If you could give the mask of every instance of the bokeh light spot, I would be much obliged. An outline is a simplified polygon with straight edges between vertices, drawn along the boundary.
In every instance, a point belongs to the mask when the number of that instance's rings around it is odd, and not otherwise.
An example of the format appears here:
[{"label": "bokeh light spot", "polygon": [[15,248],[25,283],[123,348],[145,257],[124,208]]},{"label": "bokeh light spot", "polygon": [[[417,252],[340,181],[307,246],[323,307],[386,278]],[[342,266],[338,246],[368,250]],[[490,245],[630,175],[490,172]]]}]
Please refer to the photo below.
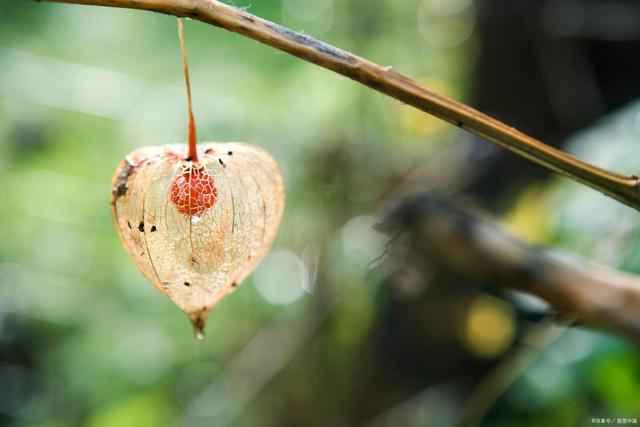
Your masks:
[{"label": "bokeh light spot", "polygon": [[301,297],[308,285],[306,282],[308,279],[308,270],[306,266],[300,258],[292,252],[284,251],[274,251],[269,254],[255,272],[253,276],[253,281],[257,290],[262,297],[271,304],[280,305],[286,305],[292,303]]}]

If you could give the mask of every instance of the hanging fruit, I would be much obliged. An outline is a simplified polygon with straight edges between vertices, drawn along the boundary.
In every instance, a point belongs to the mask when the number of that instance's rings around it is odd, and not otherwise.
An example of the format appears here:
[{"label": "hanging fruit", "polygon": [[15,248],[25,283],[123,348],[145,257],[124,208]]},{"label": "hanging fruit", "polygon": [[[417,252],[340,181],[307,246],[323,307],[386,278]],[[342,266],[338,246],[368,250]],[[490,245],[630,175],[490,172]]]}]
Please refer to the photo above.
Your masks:
[{"label": "hanging fruit", "polygon": [[280,224],[284,207],[284,191],[282,178],[276,162],[271,155],[261,148],[241,143],[203,143],[196,145],[196,133],[191,104],[190,84],[181,24],[178,20],[188,102],[188,143],[140,148],[126,156],[115,172],[112,183],[112,209],[117,231],[126,250],[138,268],[151,283],[189,315],[198,337],[202,338],[205,320],[213,306],[238,286],[256,267],[271,247]]}]

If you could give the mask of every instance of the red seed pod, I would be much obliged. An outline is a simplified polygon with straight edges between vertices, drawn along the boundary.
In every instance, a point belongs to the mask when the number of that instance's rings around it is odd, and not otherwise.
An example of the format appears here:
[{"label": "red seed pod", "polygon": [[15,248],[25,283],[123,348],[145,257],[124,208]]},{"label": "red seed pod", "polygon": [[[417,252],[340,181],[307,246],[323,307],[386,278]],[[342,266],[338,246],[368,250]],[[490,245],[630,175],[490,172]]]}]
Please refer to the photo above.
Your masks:
[{"label": "red seed pod", "polygon": [[175,177],[170,188],[170,199],[178,211],[186,216],[199,216],[205,211],[213,206],[217,199],[217,189],[213,179],[202,166],[189,164],[184,168],[183,172]]}]

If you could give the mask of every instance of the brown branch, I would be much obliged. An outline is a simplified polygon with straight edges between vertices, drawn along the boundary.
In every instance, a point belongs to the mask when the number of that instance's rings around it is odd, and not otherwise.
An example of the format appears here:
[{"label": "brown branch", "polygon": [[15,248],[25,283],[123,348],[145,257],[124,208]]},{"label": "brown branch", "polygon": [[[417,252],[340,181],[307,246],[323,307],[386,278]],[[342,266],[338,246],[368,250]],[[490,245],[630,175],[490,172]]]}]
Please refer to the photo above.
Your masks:
[{"label": "brown branch", "polygon": [[489,286],[519,290],[540,297],[558,311],[575,315],[581,323],[606,329],[640,343],[640,278],[636,276],[597,265],[556,250],[526,244],[502,230],[489,220],[482,218],[448,202],[430,195],[424,195],[404,203],[393,212],[381,228],[395,234],[397,229],[403,229],[411,248],[428,262],[435,263],[447,269]]},{"label": "brown branch", "polygon": [[343,75],[475,134],[553,171],[562,174],[602,192],[627,205],[640,210],[640,193],[637,176],[626,176],[597,167],[566,154],[470,107],[438,94],[412,80],[393,72],[386,68],[325,43],[214,0],[48,0],[54,2],[117,7],[147,10],[182,17],[188,17],[238,33]]}]

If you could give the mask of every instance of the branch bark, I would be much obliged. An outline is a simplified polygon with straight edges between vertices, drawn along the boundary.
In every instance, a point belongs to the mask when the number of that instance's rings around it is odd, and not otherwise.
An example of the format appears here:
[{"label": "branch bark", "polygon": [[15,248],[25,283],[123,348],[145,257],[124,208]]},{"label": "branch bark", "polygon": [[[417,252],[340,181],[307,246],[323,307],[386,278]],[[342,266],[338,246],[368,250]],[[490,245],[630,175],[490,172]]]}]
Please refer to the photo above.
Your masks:
[{"label": "branch bark", "polygon": [[436,93],[414,81],[358,56],[215,0],[48,0],[54,2],[115,7],[147,10],[180,17],[189,17],[245,36],[350,78],[377,91],[388,95],[477,135],[532,161],[556,173],[562,174],[591,187],[635,209],[640,210],[640,195],[639,180],[637,176],[627,176],[591,165],[543,143],[503,123],[468,106]]},{"label": "branch bark", "polygon": [[539,297],[561,312],[576,315],[581,323],[605,329],[626,337],[640,344],[640,277],[610,269],[553,249],[526,244],[501,229],[490,220],[473,214],[468,210],[432,195],[426,194],[404,202],[391,213],[379,229],[395,234],[401,229],[412,250],[421,255],[425,261],[433,263],[491,287],[519,290]]}]

